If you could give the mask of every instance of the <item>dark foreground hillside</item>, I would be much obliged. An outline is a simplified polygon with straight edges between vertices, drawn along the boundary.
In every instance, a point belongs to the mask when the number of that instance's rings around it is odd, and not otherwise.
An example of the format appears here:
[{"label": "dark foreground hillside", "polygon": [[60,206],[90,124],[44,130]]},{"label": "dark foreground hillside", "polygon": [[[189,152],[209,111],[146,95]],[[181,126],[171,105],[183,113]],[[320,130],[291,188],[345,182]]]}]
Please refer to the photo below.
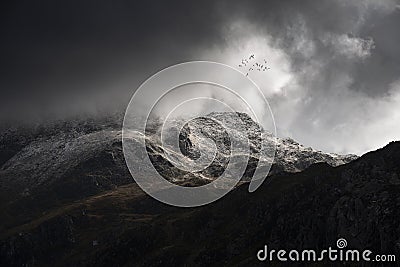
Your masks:
[{"label": "dark foreground hillside", "polygon": [[[378,254],[394,254],[400,260],[400,142],[393,142],[384,148],[367,154],[356,160],[338,167],[332,167],[324,163],[315,164],[300,173],[282,173],[271,176],[255,193],[248,193],[248,184],[244,183],[217,202],[198,208],[174,208],[155,201],[146,195],[134,184],[122,185],[97,194],[62,205],[35,215],[33,220],[12,226],[2,227],[0,248],[0,266],[172,266],[235,265],[250,266],[260,264],[255,255],[265,244],[276,249],[323,249],[334,245],[339,237],[347,239],[349,248],[369,249]],[[341,265],[337,262],[330,265]]]}]

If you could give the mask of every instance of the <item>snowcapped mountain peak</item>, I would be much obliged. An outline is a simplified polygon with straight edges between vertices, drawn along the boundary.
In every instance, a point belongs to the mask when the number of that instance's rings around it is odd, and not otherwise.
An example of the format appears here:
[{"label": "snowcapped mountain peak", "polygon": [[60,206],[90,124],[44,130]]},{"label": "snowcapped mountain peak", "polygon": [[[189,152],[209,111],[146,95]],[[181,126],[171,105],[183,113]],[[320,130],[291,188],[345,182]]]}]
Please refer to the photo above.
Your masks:
[{"label": "snowcapped mountain peak", "polygon": [[[31,189],[39,186],[56,183],[61,179],[79,179],[80,170],[85,170],[84,177],[102,177],[94,179],[96,187],[103,182],[119,185],[132,181],[129,176],[124,163],[121,145],[121,130],[115,127],[108,126],[103,129],[94,122],[85,122],[84,127],[78,126],[72,130],[67,124],[57,124],[55,129],[49,129],[37,135],[28,131],[24,131],[24,136],[6,134],[0,138],[3,149],[8,154],[0,155],[4,159],[0,171],[1,183],[5,189],[10,188]],[[164,149],[157,136],[161,133],[159,128],[149,132],[150,136],[146,136],[146,146],[148,154],[156,168],[164,173],[168,173],[165,178],[186,183],[186,179],[195,178],[197,182],[202,179],[206,181],[212,180],[223,172],[230,158],[230,145],[229,132],[237,140],[248,140],[248,150],[242,150],[249,154],[248,169],[252,169],[262,155],[272,156],[271,151],[276,148],[273,164],[272,173],[281,172],[297,172],[305,169],[314,163],[323,162],[336,166],[347,163],[357,158],[357,156],[329,154],[309,148],[303,146],[291,138],[282,139],[273,137],[269,132],[265,131],[245,113],[214,112],[203,117],[197,118],[185,123],[176,121],[167,131],[179,131],[179,141],[182,154],[190,159],[196,158],[199,152],[210,154],[215,147],[212,143],[216,143],[217,153],[214,162],[202,172],[189,174],[174,170],[174,166],[170,164],[164,154]],[[100,168],[95,170],[84,166],[96,164]],[[267,146],[261,147],[261,138],[266,138]],[[132,135],[132,140],[137,140],[143,135]],[[244,180],[249,179],[251,173],[245,173]],[[101,160],[107,160],[107,165],[103,164]],[[140,160],[136,164],[142,164]],[[184,127],[174,127],[180,125]]]}]

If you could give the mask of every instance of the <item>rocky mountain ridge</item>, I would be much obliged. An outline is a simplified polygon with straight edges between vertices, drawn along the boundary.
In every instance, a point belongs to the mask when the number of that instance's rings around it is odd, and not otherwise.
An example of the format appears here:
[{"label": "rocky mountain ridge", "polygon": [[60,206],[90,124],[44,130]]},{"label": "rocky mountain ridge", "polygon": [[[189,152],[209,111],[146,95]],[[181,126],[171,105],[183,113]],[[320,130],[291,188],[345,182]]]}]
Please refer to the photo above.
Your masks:
[{"label": "rocky mountain ridge", "polygon": [[[27,195],[36,188],[56,183],[60,180],[66,180],[69,175],[82,165],[88,165],[100,155],[107,159],[115,167],[96,170],[88,170],[88,177],[92,177],[94,187],[108,185],[104,187],[122,185],[131,182],[127,174],[121,147],[121,130],[117,129],[116,125],[109,122],[101,127],[87,123],[70,128],[66,125],[57,125],[55,129],[48,129],[37,136],[23,137],[16,135],[2,136],[2,147],[17,147],[16,151],[3,163],[0,169],[0,191],[22,195]],[[224,127],[234,129],[240,141],[248,137],[250,148],[249,170],[254,169],[260,156],[265,152],[261,150],[260,142],[261,136],[268,139],[266,150],[276,146],[276,152],[273,171],[297,172],[303,170],[312,164],[319,162],[325,162],[333,166],[337,166],[354,160],[358,156],[328,154],[305,147],[290,139],[272,138],[272,135],[266,132],[246,114],[217,113],[212,113],[207,117],[224,123]],[[229,160],[229,146],[223,142],[229,141],[223,128],[219,128],[212,124],[208,126],[206,118],[200,118],[186,125],[180,134],[182,144],[186,144],[186,150],[182,146],[181,151],[189,157],[193,157],[197,146],[202,145],[203,149],[208,147],[199,143],[199,139],[193,133],[201,129],[202,133],[218,143],[218,150],[216,163],[208,168],[199,179],[213,179],[223,172],[224,168]],[[163,152],[163,145],[150,135],[146,139],[147,149],[150,157],[156,159],[155,165],[160,166],[165,173],[171,173],[172,177],[166,178],[179,180],[179,176],[183,176],[168,161]],[[244,178],[251,179],[251,171],[247,171]],[[160,128],[152,129],[156,134]],[[143,137],[135,135],[136,140]],[[11,136],[15,140],[6,140]],[[217,140],[226,138],[221,142]]]}]

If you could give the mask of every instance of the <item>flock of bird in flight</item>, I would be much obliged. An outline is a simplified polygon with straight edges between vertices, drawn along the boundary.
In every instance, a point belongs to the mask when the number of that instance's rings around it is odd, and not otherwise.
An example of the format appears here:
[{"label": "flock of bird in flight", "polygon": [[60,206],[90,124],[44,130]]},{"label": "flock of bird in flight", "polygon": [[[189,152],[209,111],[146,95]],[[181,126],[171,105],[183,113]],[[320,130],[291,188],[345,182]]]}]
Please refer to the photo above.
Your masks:
[{"label": "flock of bird in flight", "polygon": [[253,63],[251,61],[255,60],[255,58],[254,54],[253,54],[249,56],[249,58],[242,59],[241,64],[237,65],[242,68],[244,68],[248,66],[250,66],[247,71],[246,76],[248,76],[251,71],[255,71],[256,70],[262,72],[260,71],[265,71],[270,69],[270,67],[266,66],[267,62],[264,58],[263,63],[263,64],[256,62],[255,62],[251,65],[249,64]]}]

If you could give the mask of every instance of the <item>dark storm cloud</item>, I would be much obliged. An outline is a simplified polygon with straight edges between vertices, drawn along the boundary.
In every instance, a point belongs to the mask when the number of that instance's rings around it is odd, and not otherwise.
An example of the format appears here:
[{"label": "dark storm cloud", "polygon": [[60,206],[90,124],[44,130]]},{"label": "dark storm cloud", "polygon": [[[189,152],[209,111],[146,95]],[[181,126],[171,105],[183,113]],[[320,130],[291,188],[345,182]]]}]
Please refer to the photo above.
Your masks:
[{"label": "dark storm cloud", "polygon": [[[214,60],[234,65],[238,56],[237,47],[245,47],[246,38],[259,43],[256,47],[275,57],[270,84],[260,84],[270,98],[280,132],[308,145],[328,151],[361,153],[385,144],[389,140],[399,137],[396,121],[400,116],[399,106],[400,102],[400,52],[398,48],[400,40],[400,16],[399,1],[391,0],[300,0],[253,1],[226,0],[220,1],[21,1],[1,8],[0,44],[1,58],[1,92],[0,109],[2,117],[11,117],[10,113],[20,117],[28,113],[46,117],[59,116],[87,112],[101,113],[116,109],[124,110],[134,90],[147,78],[163,68],[177,63],[195,59]],[[245,55],[255,51],[239,51]]]},{"label": "dark storm cloud", "polygon": [[[104,1],[24,1],[3,8],[1,28],[2,41],[0,45],[2,57],[1,70],[2,76],[1,81],[2,101],[19,108],[31,106],[51,105],[57,99],[63,98],[67,100],[75,101],[73,95],[85,94],[90,91],[96,92],[101,95],[108,91],[108,95],[124,99],[131,94],[131,90],[155,71],[172,64],[193,58],[192,50],[223,43],[218,32],[221,24],[220,18],[211,8],[207,1],[196,2],[182,1],[122,1],[118,2]],[[95,93],[88,94],[96,98]],[[127,88],[121,90],[118,86]]]},{"label": "dark storm cloud", "polygon": [[[270,35],[280,42],[279,46],[292,56],[293,68],[302,68],[308,59],[297,50],[291,48],[296,45],[296,29],[300,18],[306,25],[309,40],[315,40],[317,52],[313,56],[330,63],[323,66],[325,74],[321,75],[321,81],[315,84],[322,88],[328,88],[329,78],[337,69],[351,72],[354,79],[352,88],[373,95],[386,94],[388,86],[398,77],[400,55],[397,46],[400,40],[400,34],[396,27],[399,23],[399,12],[385,16],[375,9],[364,15],[363,2],[359,1],[348,4],[344,1],[301,1],[287,0],[285,1],[149,1],[145,2],[131,1],[23,1],[2,8],[1,29],[2,41],[0,45],[2,56],[1,70],[2,76],[1,83],[4,99],[10,98],[22,101],[29,96],[40,102],[50,96],[57,97],[85,91],[115,90],[120,81],[131,88],[155,71],[171,64],[197,58],[196,52],[215,46],[230,45],[225,43],[221,30],[230,22],[236,19],[243,18],[261,27]],[[377,45],[372,56],[361,62],[355,62],[343,60],[332,60],[332,47],[321,43],[320,38],[328,33],[333,34],[355,34],[361,38],[371,37]],[[135,78],[126,84],[128,72]],[[365,21],[355,28],[362,16]],[[27,105],[36,105],[31,100]]]},{"label": "dark storm cloud", "polygon": [[355,78],[358,82],[354,87],[355,89],[359,88],[372,95],[378,95],[386,92],[391,83],[400,78],[400,33],[399,29],[400,21],[400,10],[397,10],[385,16],[380,16],[376,19],[371,18],[360,31],[361,35],[370,36],[374,39],[375,45],[374,53],[372,53],[371,57],[361,66],[354,71]]},{"label": "dark storm cloud", "polygon": [[[397,1],[348,1],[340,0],[332,1],[322,0],[318,1],[277,1],[237,2],[233,6],[235,20],[251,24],[255,35],[263,34],[270,37],[272,46],[283,51],[289,57],[291,81],[278,90],[270,97],[281,134],[291,136],[303,143],[327,151],[361,153],[384,145],[391,140],[399,138],[399,107],[400,51],[398,47],[400,35],[398,29],[400,14]],[[232,1],[224,6],[232,8]],[[275,68],[280,68],[279,62],[275,62]]]},{"label": "dark storm cloud", "polygon": [[[320,89],[329,88],[330,78],[337,71],[341,72],[345,69],[354,79],[351,89],[361,91],[371,96],[385,95],[388,91],[391,84],[399,78],[400,70],[400,52],[398,48],[400,41],[400,32],[397,27],[400,23],[400,14],[395,1],[333,1],[329,0],[313,1],[302,0],[304,1],[248,1],[244,7],[242,2],[236,3],[235,9],[238,15],[259,26],[279,41],[279,46],[287,52],[291,57],[294,69],[301,69],[310,61],[309,55],[304,55],[301,50],[293,49],[299,41],[299,36],[313,42],[316,50],[312,58],[324,62],[323,69],[320,69],[322,82],[318,85]],[[365,40],[372,40],[374,44],[373,51],[370,56],[361,61],[354,60],[347,55],[340,57],[335,49],[339,41],[334,39],[327,43],[322,42],[328,37],[344,35]],[[302,22],[307,31],[306,36],[300,36],[299,26]]]}]

